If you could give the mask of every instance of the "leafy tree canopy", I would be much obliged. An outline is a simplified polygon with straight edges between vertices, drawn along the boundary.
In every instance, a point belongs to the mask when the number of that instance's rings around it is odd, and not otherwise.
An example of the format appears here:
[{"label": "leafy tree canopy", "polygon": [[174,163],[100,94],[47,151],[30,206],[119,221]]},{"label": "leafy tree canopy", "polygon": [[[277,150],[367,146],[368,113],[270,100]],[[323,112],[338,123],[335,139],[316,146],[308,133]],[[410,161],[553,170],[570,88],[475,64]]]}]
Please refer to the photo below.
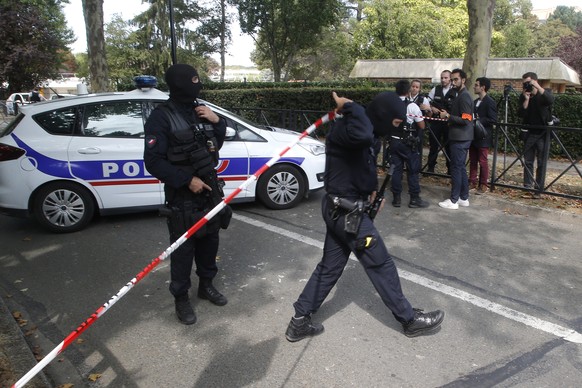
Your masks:
[{"label": "leafy tree canopy", "polygon": [[73,42],[73,32],[66,27],[65,19],[61,6],[67,0],[22,0],[18,1],[0,0],[0,40],[2,44],[0,48],[0,84],[7,83],[9,92],[14,92],[30,90],[48,78],[55,78],[61,65],[66,59],[65,53],[69,52],[67,45]]},{"label": "leafy tree canopy", "polygon": [[565,62],[573,68],[579,73],[577,74],[582,74],[582,26],[576,30],[576,34],[572,35],[562,38],[557,48],[554,53],[554,55],[558,56]]},{"label": "leafy tree canopy", "polygon": [[439,2],[431,2],[415,0],[370,0],[363,10],[363,20],[355,26],[353,48],[357,57],[372,59],[397,58],[410,58],[463,57],[466,45],[468,26],[468,14],[465,2],[446,2],[445,7]]},{"label": "leafy tree canopy", "polygon": [[557,6],[553,13],[548,17],[548,21],[557,20],[561,21],[565,24],[572,30],[576,30],[577,28],[582,26],[582,12],[576,11],[575,7]]},{"label": "leafy tree canopy", "polygon": [[256,43],[256,55],[270,61],[276,82],[281,79],[282,72],[300,50],[311,47],[324,27],[331,25],[338,20],[340,5],[339,0],[232,0],[233,4],[238,8],[241,31],[252,36]]}]

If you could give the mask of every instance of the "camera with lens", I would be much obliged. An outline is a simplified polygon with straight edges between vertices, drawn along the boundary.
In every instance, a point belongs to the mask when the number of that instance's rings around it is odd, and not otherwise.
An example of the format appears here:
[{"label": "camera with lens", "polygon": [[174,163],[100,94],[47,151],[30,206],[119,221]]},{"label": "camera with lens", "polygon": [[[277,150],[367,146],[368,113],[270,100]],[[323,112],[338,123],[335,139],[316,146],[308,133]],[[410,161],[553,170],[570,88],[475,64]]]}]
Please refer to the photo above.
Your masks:
[{"label": "camera with lens", "polygon": [[551,119],[547,123],[548,126],[559,126],[560,124],[560,119],[554,115],[551,115]]},{"label": "camera with lens", "polygon": [[528,92],[532,92],[534,88],[534,87],[530,81],[528,81],[523,83],[523,87],[524,91]]}]

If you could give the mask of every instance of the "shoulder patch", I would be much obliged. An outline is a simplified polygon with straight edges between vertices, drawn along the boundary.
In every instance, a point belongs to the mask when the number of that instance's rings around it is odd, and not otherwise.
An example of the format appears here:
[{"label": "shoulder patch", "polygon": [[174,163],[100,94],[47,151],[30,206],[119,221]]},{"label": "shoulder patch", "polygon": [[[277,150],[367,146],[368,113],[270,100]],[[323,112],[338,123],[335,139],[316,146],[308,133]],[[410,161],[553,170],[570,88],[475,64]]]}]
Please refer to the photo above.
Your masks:
[{"label": "shoulder patch", "polygon": [[157,144],[157,140],[156,136],[152,135],[147,135],[145,139],[146,144],[148,148],[152,148]]}]

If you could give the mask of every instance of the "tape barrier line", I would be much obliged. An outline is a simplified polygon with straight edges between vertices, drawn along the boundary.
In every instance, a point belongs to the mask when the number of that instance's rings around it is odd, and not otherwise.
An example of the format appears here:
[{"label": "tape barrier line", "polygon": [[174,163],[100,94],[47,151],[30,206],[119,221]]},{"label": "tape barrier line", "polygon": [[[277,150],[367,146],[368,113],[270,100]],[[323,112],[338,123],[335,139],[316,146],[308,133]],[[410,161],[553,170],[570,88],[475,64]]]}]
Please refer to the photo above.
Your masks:
[{"label": "tape barrier line", "polygon": [[159,263],[167,258],[180,246],[226,206],[234,198],[243,190],[247,188],[251,183],[257,180],[259,176],[275,163],[287,152],[316,129],[340,116],[334,111],[330,111],[324,115],[306,129],[292,142],[276,155],[269,160],[228,196],[218,204],[173,243],[161,254],[157,257],[104,304],[100,307],[88,318],[82,323],[36,365],[12,386],[12,388],[18,388],[22,387],[63,351],[81,334],[86,330],[98,319],[103,315],[126,294],[140,281],[152,271]]},{"label": "tape barrier line", "polygon": [[437,118],[426,116],[410,114],[407,114],[408,117],[419,118],[421,118],[425,120],[441,121],[446,122],[449,120],[447,119]]}]

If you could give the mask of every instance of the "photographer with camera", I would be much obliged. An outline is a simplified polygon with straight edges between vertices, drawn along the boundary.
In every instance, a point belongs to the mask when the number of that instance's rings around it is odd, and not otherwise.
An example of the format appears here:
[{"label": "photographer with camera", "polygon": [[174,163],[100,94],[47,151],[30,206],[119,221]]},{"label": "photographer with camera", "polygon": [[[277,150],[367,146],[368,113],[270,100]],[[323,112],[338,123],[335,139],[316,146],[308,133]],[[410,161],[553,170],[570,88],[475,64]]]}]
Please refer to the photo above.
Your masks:
[{"label": "photographer with camera", "polygon": [[[431,106],[421,105],[421,110],[426,110],[430,111],[429,115],[433,117],[439,117],[442,110],[450,112],[452,103],[456,96],[456,92],[451,83],[451,70],[443,70],[440,77],[442,83],[436,86],[429,92],[428,97]],[[434,173],[437,161],[439,151],[442,147],[445,156],[448,175],[450,172],[450,157],[448,143],[448,127],[446,122],[436,121],[432,121],[430,125],[428,164],[428,168],[427,172]]]},{"label": "photographer with camera", "polygon": [[396,92],[406,106],[407,114],[406,119],[397,127],[391,128],[389,140],[390,146],[390,162],[392,170],[391,185],[391,190],[393,194],[392,206],[397,207],[401,207],[402,178],[405,164],[407,169],[408,190],[410,197],[408,208],[426,208],[430,204],[420,198],[420,194],[419,175],[421,167],[421,162],[420,149],[422,136],[425,125],[420,108],[414,103],[407,98],[410,88],[410,82],[406,80],[399,80],[396,84]]},{"label": "photographer with camera", "polygon": [[[544,173],[548,155],[544,154],[546,138],[546,125],[552,125],[551,107],[554,101],[554,97],[549,89],[544,89],[538,82],[538,77],[536,73],[532,72],[527,72],[522,76],[523,86],[523,91],[519,98],[518,114],[523,120],[524,125],[538,126],[535,128],[528,128],[525,134],[524,157],[524,186],[529,189],[534,189],[538,191],[543,190],[543,174]],[[533,167],[535,158],[537,158],[537,166],[534,183]],[[539,192],[533,194],[534,199],[542,197]]]},{"label": "photographer with camera", "polygon": [[[218,151],[224,143],[226,132],[226,122],[214,113],[209,107],[198,104],[197,98],[202,87],[197,71],[188,64],[176,64],[169,67],[164,76],[170,91],[170,98],[153,111],[145,124],[145,137],[144,160],[147,171],[164,183],[166,206],[160,211],[166,217],[172,244],[205,215],[222,198],[221,187],[218,183],[215,167],[218,161]],[[180,322],[187,325],[194,324],[197,319],[189,300],[190,278],[194,261],[199,279],[198,297],[219,306],[225,305],[228,301],[211,283],[217,272],[216,257],[219,244],[219,228],[226,228],[232,214],[227,206],[171,254],[171,280],[169,288],[175,299],[175,311]]]}]

